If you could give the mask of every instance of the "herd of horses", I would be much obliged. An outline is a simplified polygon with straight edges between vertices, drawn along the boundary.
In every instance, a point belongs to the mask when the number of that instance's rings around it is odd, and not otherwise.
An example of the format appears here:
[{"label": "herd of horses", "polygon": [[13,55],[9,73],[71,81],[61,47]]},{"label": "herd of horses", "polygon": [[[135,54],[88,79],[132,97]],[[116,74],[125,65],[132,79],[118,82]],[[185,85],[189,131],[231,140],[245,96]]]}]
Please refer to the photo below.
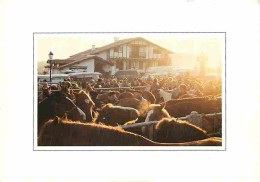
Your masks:
[{"label": "herd of horses", "polygon": [[[217,118],[203,117],[201,126],[197,126],[187,121],[178,120],[177,118],[188,115],[193,111],[204,114],[221,112],[222,104],[221,96],[197,97],[189,97],[178,99],[171,99],[165,91],[158,89],[153,92],[145,91],[126,91],[116,93],[119,100],[116,104],[108,103],[97,109],[89,93],[83,90],[74,92],[75,97],[73,100],[61,91],[52,92],[48,97],[38,102],[38,120],[37,125],[38,145],[41,146],[222,146],[222,137],[220,132],[222,127],[222,122],[221,118],[216,121]],[[121,126],[152,121],[159,121],[156,125],[146,126],[124,129]],[[102,94],[98,94],[98,99],[106,103],[107,99],[107,93]]]}]

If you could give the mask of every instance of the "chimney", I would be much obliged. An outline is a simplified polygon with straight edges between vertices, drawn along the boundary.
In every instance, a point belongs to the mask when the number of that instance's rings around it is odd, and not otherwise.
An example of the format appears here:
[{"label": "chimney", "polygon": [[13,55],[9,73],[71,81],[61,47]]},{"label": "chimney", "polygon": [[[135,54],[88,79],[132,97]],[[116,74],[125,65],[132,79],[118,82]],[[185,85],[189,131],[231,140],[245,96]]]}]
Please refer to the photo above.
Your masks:
[{"label": "chimney", "polygon": [[92,45],[92,51],[96,50],[95,49],[95,45]]},{"label": "chimney", "polygon": [[119,41],[119,37],[114,37],[114,42],[115,42]]}]

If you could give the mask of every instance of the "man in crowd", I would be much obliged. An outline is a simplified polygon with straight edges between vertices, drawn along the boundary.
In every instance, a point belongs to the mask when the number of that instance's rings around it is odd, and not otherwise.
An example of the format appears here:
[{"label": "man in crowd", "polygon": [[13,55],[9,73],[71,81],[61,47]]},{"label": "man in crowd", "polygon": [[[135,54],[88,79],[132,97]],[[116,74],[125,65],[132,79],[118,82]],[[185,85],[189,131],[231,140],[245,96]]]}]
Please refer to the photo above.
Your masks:
[{"label": "man in crowd", "polygon": [[108,93],[108,103],[115,104],[118,102],[118,99],[116,94],[118,93],[116,92],[112,91]]}]

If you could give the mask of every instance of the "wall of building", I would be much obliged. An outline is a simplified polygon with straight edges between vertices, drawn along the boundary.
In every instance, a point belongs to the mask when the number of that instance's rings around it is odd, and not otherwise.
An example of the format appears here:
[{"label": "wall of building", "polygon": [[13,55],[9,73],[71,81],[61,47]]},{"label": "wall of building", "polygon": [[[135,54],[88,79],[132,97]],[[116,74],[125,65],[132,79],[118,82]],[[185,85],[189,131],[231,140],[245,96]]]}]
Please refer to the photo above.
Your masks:
[{"label": "wall of building", "polygon": [[107,64],[103,64],[103,69],[106,73],[107,72],[111,71],[112,73],[111,66]]},{"label": "wall of building", "polygon": [[97,56],[102,58],[106,60],[108,59],[108,56],[106,51],[102,52],[98,54],[97,55]]},{"label": "wall of building", "polygon": [[[94,72],[94,59],[88,59],[90,60],[86,60],[79,63],[72,65],[75,66],[87,66],[87,72]],[[65,67],[61,69],[60,70],[60,71],[71,70],[69,68],[72,66],[67,66],[69,67]]]},{"label": "wall of building", "polygon": [[[158,47],[154,45],[147,43],[143,41],[140,42],[136,41],[132,41],[134,42],[130,42],[130,44],[126,44],[122,45],[122,52],[115,52],[113,47],[109,50],[110,56],[110,58],[129,58],[130,56],[131,48],[131,44],[134,44],[139,43],[140,46],[141,44],[140,51],[141,53],[142,51],[145,55],[146,60],[147,59],[151,59],[155,58],[157,59],[164,58],[165,56],[165,51]],[[108,56],[106,51],[103,52],[97,55],[98,56],[103,58],[104,59],[108,59]],[[154,49],[158,49],[162,51],[161,52],[160,54],[156,53],[154,53]]]}]

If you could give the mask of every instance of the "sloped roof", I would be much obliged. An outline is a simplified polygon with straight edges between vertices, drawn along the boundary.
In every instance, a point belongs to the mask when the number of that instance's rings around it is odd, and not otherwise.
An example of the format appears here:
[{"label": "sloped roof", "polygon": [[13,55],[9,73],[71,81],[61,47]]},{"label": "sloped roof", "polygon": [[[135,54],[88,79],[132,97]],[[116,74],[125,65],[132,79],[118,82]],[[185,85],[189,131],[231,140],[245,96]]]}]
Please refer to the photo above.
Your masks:
[{"label": "sloped roof", "polygon": [[[95,50],[90,49],[73,55],[66,59],[55,59],[56,64],[64,64],[58,68],[61,68],[78,63],[82,61],[86,60],[90,58],[95,58],[95,60],[103,62],[109,64],[113,65],[114,64],[95,55],[99,53],[121,45],[125,44],[137,39],[140,39],[158,47],[168,52],[169,53],[173,54],[173,52],[160,46],[153,43],[141,37],[137,37],[133,38],[123,39],[112,43],[95,49]],[[47,65],[46,68],[48,67]]]},{"label": "sloped roof", "polygon": [[93,54],[97,54],[103,51],[107,50],[111,48],[116,47],[123,44],[127,43],[137,38],[129,38],[127,39],[123,39],[116,42],[114,42],[110,44],[97,48],[94,50],[90,49],[79,53],[71,56],[69,57],[73,59],[74,58],[80,57],[86,55]]},{"label": "sloped roof", "polygon": [[72,61],[67,64],[57,67],[59,69],[73,65],[89,59],[94,59],[95,61],[99,61],[106,64],[112,65],[114,64],[110,61],[105,60],[97,56],[93,55],[89,55],[85,58],[84,58],[76,60],[70,60]]},{"label": "sloped roof", "polygon": [[112,48],[117,47],[121,45],[125,44],[137,39],[141,39],[160,48],[168,52],[169,53],[173,54],[173,52],[167,49],[153,43],[141,37],[135,37],[137,38],[133,38],[123,39],[112,43],[95,49],[95,50],[90,49],[79,53],[71,56],[70,57],[69,59],[78,59],[90,54],[94,55],[104,51],[108,50]]}]

